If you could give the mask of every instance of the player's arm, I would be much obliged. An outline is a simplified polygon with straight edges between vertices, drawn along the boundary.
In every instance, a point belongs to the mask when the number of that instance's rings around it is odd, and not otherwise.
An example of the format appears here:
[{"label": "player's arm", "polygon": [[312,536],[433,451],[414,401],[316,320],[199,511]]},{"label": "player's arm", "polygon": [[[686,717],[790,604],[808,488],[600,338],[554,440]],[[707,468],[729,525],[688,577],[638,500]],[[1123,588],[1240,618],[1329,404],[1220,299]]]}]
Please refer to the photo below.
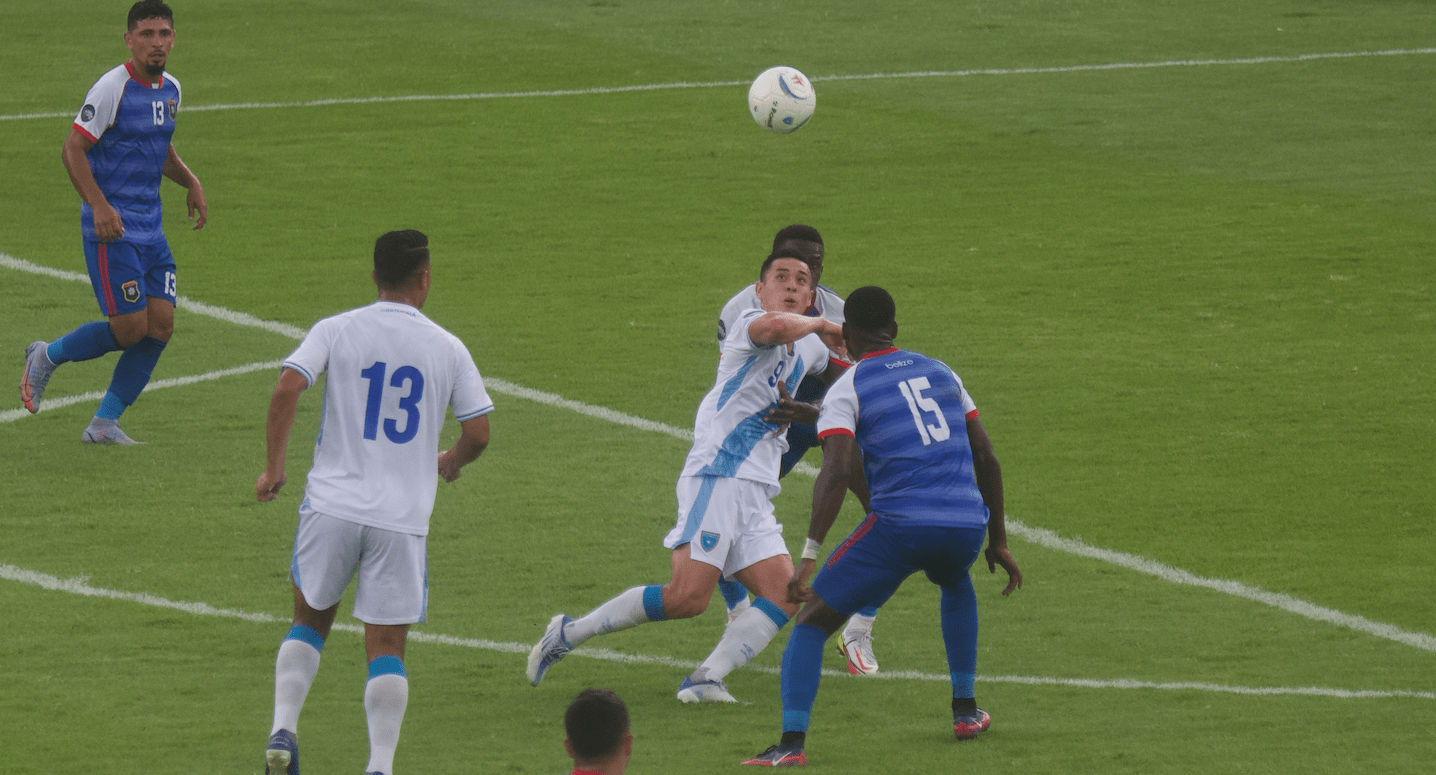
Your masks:
[{"label": "player's arm", "polygon": [[748,330],[749,339],[757,346],[768,347],[792,343],[811,333],[816,333],[830,349],[839,349],[843,347],[841,327],[823,318],[785,312],[766,312],[761,316],[751,321]]},{"label": "player's arm", "polygon": [[96,143],[73,126],[62,147],[62,160],[73,186],[84,202],[91,206],[97,238],[104,242],[111,242],[123,236],[123,224],[118,213],[108,202],[95,179],[86,154]]},{"label": "player's arm", "polygon": [[1006,596],[1022,586],[1022,575],[1019,567],[1008,550],[1005,526],[1004,493],[1000,467],[989,438],[975,413],[965,421],[973,457],[975,478],[980,492],[989,510],[988,539],[985,555],[991,573],[995,573],[998,565],[1002,566],[1009,576],[1009,582],[1002,594]]},{"label": "player's arm", "polygon": [[285,473],[285,462],[288,441],[296,416],[298,399],[301,393],[308,388],[309,382],[299,372],[291,368],[283,368],[272,396],[266,423],[267,455],[266,469],[260,476],[256,484],[256,497],[260,502],[272,501],[287,480]]},{"label": "player's arm", "polygon": [[163,175],[187,190],[186,200],[188,219],[195,222],[193,230],[201,229],[207,221],[207,203],[201,183],[179,156],[172,142],[168,148],[167,156],[163,166]]},{"label": "player's arm", "polygon": [[452,447],[440,454],[438,462],[438,473],[447,482],[452,482],[460,477],[462,467],[476,460],[489,444],[490,436],[490,428],[487,414],[461,422],[461,434]]},{"label": "player's arm", "polygon": [[837,517],[849,488],[850,474],[856,461],[861,461],[861,456],[854,437],[847,432],[835,432],[822,437],[823,463],[814,485],[812,512],[803,556],[797,565],[788,586],[789,601],[794,603],[807,602],[813,595],[808,583],[816,570],[816,547],[822,544]]}]

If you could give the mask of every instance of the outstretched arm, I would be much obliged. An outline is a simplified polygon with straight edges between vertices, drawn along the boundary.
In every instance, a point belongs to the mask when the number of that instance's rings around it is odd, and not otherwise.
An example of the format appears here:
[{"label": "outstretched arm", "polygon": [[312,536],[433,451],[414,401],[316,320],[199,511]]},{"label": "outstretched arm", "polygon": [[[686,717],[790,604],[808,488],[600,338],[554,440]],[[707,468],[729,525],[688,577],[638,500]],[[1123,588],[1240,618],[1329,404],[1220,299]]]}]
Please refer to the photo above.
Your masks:
[{"label": "outstretched arm", "polygon": [[811,333],[817,333],[828,347],[837,351],[843,351],[842,327],[821,317],[810,317],[796,313],[780,312],[766,312],[749,324],[748,334],[753,343],[765,347],[791,343]]},{"label": "outstretched arm", "polygon": [[490,436],[490,428],[487,414],[461,423],[461,434],[452,447],[440,454],[438,462],[438,473],[447,482],[452,482],[461,476],[461,468],[477,459],[489,444]]},{"label": "outstretched arm", "polygon": [[967,429],[973,455],[975,476],[979,490],[989,510],[988,539],[985,555],[991,573],[995,573],[997,565],[1001,565],[1008,574],[1009,582],[1002,594],[1009,595],[1015,589],[1021,589],[1023,578],[1019,567],[1008,550],[1005,526],[1004,495],[1000,466],[993,450],[990,440],[978,417],[967,419]]},{"label": "outstretched arm", "polygon": [[295,420],[299,395],[309,387],[307,380],[296,370],[285,367],[282,371],[271,399],[266,426],[267,450],[267,466],[256,482],[256,497],[260,502],[272,501],[287,480],[285,473],[285,462],[289,437]]}]

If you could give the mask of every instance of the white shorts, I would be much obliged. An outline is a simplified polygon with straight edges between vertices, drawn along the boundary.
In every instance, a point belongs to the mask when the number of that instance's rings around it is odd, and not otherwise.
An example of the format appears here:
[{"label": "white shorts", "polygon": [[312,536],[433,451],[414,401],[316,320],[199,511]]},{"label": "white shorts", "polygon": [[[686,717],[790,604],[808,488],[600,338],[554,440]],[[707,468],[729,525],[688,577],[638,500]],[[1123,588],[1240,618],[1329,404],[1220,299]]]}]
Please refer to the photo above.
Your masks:
[{"label": "white shorts", "polygon": [[358,524],[315,512],[300,514],[290,575],[310,607],[321,611],[338,604],[351,580],[358,575],[353,615],[366,624],[387,625],[409,624],[425,621],[427,599],[426,538]]},{"label": "white shorts", "polygon": [[677,523],[664,539],[664,546],[672,550],[688,542],[692,558],[720,569],[725,579],[731,579],[733,574],[767,558],[789,554],[782,536],[782,525],[776,521],[771,499],[780,492],[780,487],[749,480],[709,476],[685,476],[679,478],[677,485],[678,510]]}]

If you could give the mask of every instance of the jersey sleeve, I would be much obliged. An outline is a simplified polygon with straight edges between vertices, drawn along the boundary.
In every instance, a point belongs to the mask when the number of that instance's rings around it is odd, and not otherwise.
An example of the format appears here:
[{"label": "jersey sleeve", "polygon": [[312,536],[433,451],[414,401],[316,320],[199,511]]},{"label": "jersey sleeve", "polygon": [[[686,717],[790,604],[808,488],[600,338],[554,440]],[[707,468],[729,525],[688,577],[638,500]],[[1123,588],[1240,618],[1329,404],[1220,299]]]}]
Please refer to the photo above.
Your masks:
[{"label": "jersey sleeve", "polygon": [[495,407],[487,392],[482,378],[470,354],[461,341],[455,338],[454,342],[457,367],[454,390],[450,400],[450,407],[459,422],[463,422],[491,413]]},{"label": "jersey sleeve", "polygon": [[956,382],[960,397],[964,418],[969,420],[978,417],[979,413],[972,398],[966,390],[960,377],[944,362],[943,367],[948,369]]},{"label": "jersey sleeve", "polygon": [[105,74],[93,85],[87,94],[83,105],[76,117],[73,126],[85,136],[91,143],[97,142],[107,129],[112,126],[118,113],[120,102],[128,75],[122,66]]},{"label": "jersey sleeve", "polygon": [[730,299],[721,310],[717,328],[717,341],[720,351],[724,346],[728,333],[736,329],[740,314],[746,310],[756,308],[756,294],[753,286],[749,285]]},{"label": "jersey sleeve", "polygon": [[850,369],[845,372],[829,387],[821,406],[816,426],[818,439],[822,439],[835,434],[844,434],[855,437],[858,412],[858,400],[855,388],[854,373],[855,369]]},{"label": "jersey sleeve", "polygon": [[305,378],[310,387],[314,386],[318,378],[327,368],[331,346],[337,326],[335,318],[327,318],[316,323],[297,348],[283,362],[282,367],[293,369]]}]

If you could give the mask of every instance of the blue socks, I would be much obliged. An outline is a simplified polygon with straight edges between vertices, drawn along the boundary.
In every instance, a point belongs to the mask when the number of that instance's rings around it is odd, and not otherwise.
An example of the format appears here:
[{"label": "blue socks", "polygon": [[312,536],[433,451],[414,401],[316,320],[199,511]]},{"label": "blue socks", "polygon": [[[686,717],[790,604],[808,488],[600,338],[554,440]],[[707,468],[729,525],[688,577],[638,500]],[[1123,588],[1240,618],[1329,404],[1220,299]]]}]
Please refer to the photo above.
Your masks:
[{"label": "blue socks", "polygon": [[810,624],[796,624],[791,631],[789,641],[783,655],[781,673],[781,698],[783,709],[783,723],[782,728],[784,732],[806,732],[812,708],[818,691],[821,675],[823,648],[829,636],[820,629]]},{"label": "blue socks", "polygon": [[66,362],[90,360],[121,349],[107,321],[94,321],[83,325],[47,345],[47,357],[57,366]]},{"label": "blue socks", "polygon": [[748,591],[740,582],[724,580],[720,579],[718,586],[727,607],[730,611],[742,603],[748,601]]},{"label": "blue socks", "polygon": [[943,588],[941,599],[941,624],[951,678],[954,697],[961,698],[975,697],[974,686],[977,655],[978,617],[976,596],[970,577],[965,575],[957,585]]},{"label": "blue socks", "polygon": [[147,336],[139,342],[124,351],[117,362],[109,389],[96,416],[109,419],[118,419],[127,407],[133,404],[150,380],[154,368],[168,342]]}]

